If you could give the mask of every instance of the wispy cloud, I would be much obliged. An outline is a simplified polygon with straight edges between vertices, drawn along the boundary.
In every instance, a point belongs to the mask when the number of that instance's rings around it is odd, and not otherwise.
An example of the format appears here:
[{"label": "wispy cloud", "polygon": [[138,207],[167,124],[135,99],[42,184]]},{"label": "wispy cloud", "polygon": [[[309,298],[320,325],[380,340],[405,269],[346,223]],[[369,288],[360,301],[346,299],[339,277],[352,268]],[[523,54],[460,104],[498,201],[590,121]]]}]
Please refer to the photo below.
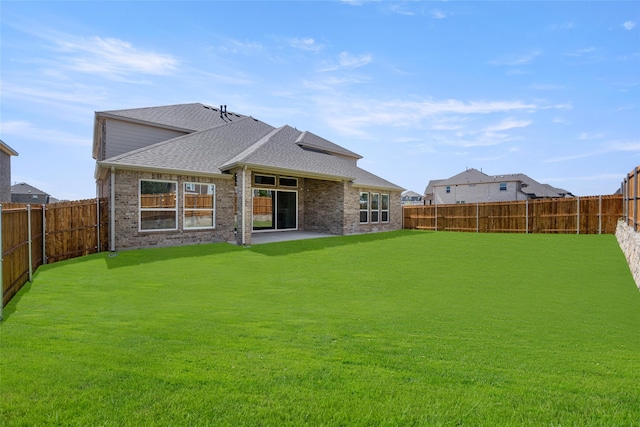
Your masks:
[{"label": "wispy cloud", "polygon": [[627,30],[631,30],[635,27],[637,23],[633,21],[627,21],[622,24],[625,29]]},{"label": "wispy cloud", "polygon": [[293,48],[305,51],[318,52],[322,50],[323,46],[319,44],[312,38],[295,38],[290,40],[290,44]]},{"label": "wispy cloud", "polygon": [[599,139],[603,137],[604,135],[600,133],[601,134],[591,134],[584,132],[582,132],[578,137],[579,140],[588,140]]},{"label": "wispy cloud", "polygon": [[171,55],[158,53],[137,48],[129,42],[114,38],[103,38],[95,36],[86,38],[65,36],[54,40],[59,51],[68,56],[66,66],[75,71],[86,73],[97,73],[107,77],[120,77],[134,74],[167,75],[173,73],[179,65],[179,61]]},{"label": "wispy cloud", "polygon": [[533,50],[527,53],[519,55],[513,55],[500,58],[488,62],[492,65],[507,66],[518,66],[530,64],[534,59],[543,53],[539,50]]},{"label": "wispy cloud", "polygon": [[434,9],[429,12],[432,17],[436,19],[443,19],[447,17],[447,16],[445,13],[438,9]]},{"label": "wispy cloud", "polygon": [[80,138],[76,135],[54,129],[43,129],[38,127],[27,121],[11,121],[2,123],[2,130],[3,138],[7,138],[5,135],[15,136],[24,139],[61,145],[85,146],[89,146],[93,143],[90,138]]},{"label": "wispy cloud", "polygon": [[596,48],[592,47],[588,47],[590,48],[586,48],[578,49],[573,51],[567,52],[564,53],[565,56],[574,57],[583,57],[596,51]]},{"label": "wispy cloud", "polygon": [[520,128],[529,126],[534,121],[530,120],[518,120],[510,118],[506,119],[499,123],[488,127],[483,130],[485,132],[495,132],[504,131],[516,128]]},{"label": "wispy cloud", "polygon": [[640,141],[636,142],[629,142],[613,141],[603,145],[597,149],[581,153],[577,153],[572,155],[558,157],[547,159],[544,163],[556,163],[592,157],[614,152],[629,152],[636,153],[640,152]]},{"label": "wispy cloud", "polygon": [[368,64],[372,61],[372,57],[370,54],[354,55],[347,52],[340,52],[338,59],[339,63],[342,68],[358,68]]}]

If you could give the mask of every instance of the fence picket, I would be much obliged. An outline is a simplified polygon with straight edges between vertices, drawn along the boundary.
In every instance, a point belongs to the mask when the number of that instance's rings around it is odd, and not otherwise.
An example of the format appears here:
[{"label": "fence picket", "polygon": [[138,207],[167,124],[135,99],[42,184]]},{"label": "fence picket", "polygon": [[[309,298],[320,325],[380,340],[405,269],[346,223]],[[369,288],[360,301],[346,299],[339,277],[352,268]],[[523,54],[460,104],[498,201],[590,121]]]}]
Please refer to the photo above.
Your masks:
[{"label": "fence picket", "polygon": [[623,198],[619,195],[574,198],[530,200],[521,201],[476,203],[475,208],[472,204],[423,205],[404,206],[404,229],[413,229],[488,232],[545,233],[608,234],[615,233],[618,218],[622,215]]}]

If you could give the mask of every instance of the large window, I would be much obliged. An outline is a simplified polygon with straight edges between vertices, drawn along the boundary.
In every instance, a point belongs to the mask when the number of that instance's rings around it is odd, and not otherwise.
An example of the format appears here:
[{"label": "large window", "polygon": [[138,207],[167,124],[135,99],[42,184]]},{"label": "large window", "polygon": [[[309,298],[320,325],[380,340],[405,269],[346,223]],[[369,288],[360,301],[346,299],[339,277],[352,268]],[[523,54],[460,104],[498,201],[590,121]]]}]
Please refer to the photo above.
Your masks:
[{"label": "large window", "polygon": [[360,223],[367,223],[368,221],[369,205],[369,193],[365,192],[361,192],[363,193],[360,193]]},{"label": "large window", "polygon": [[183,229],[192,229],[215,228],[215,184],[189,183],[184,183],[184,201],[183,212],[184,216]]},{"label": "large window", "polygon": [[139,229],[142,231],[165,230],[177,230],[177,183],[172,181],[148,180],[140,180],[139,221]]},{"label": "large window", "polygon": [[389,194],[382,194],[381,197],[380,211],[381,213],[381,221],[384,223],[389,222]]},{"label": "large window", "polygon": [[371,223],[378,223],[379,221],[379,206],[380,194],[378,193],[371,193],[370,195],[371,201],[370,199],[371,209]]}]

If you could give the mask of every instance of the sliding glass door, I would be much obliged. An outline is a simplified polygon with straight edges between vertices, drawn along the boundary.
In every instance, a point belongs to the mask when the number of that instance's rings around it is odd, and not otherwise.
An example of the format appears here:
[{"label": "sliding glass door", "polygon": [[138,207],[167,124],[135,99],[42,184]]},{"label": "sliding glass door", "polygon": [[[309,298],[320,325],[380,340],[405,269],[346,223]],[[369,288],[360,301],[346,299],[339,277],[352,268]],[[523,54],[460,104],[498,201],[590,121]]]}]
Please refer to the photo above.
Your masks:
[{"label": "sliding glass door", "polygon": [[260,189],[253,189],[253,230],[276,230],[297,229],[297,192],[293,191],[287,191]]}]

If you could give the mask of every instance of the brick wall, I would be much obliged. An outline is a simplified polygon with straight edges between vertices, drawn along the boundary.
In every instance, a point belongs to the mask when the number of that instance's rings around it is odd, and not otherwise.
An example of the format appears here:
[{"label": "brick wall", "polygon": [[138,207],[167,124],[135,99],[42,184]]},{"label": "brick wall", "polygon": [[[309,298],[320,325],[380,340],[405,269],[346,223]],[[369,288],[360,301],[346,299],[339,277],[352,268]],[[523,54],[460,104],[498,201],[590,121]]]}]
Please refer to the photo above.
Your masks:
[{"label": "brick wall", "polygon": [[344,208],[344,182],[326,181],[306,178],[300,194],[301,205],[304,205],[304,211],[303,220],[299,222],[300,228],[306,231],[340,235],[343,234],[343,229],[342,224],[345,213]]},{"label": "brick wall", "polygon": [[[168,246],[227,241],[233,241],[234,221],[233,203],[234,197],[234,183],[232,178],[210,178],[169,174],[117,170],[115,181],[115,250],[160,246]],[[139,231],[139,179],[150,179],[174,181],[178,181],[178,229],[167,231]],[[215,229],[183,230],[183,186],[185,182],[216,184],[215,207]],[[99,187],[103,190],[108,190],[109,177],[107,177],[104,184]]]},{"label": "brick wall", "polygon": [[[381,190],[375,190],[364,188],[354,187],[345,183],[345,220],[343,230],[343,234],[350,234],[374,232],[398,230],[402,228],[402,218],[401,191],[389,192]],[[389,194],[389,223],[360,223],[360,193],[362,192]]]}]

